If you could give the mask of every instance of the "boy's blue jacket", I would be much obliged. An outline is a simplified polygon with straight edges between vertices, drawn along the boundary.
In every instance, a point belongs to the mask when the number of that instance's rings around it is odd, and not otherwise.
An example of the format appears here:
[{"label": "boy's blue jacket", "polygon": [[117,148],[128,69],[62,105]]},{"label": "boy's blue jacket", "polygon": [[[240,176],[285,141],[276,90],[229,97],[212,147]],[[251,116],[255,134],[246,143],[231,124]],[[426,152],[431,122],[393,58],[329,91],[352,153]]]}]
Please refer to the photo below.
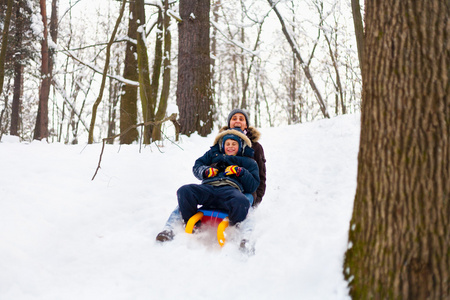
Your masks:
[{"label": "boy's blue jacket", "polygon": [[[242,151],[243,156],[239,155],[235,156],[230,156],[223,153],[221,147],[222,139],[220,138],[228,134],[235,134],[236,130],[228,130],[217,137],[213,146],[201,157],[196,160],[193,169],[194,175],[205,184],[217,181],[230,181],[239,187],[242,193],[253,193],[258,187],[260,182],[258,165],[252,157],[254,152],[251,146],[250,140],[246,137],[243,140],[246,144]],[[237,165],[243,168],[239,177],[233,175],[227,177],[224,173],[224,169],[230,165]],[[218,175],[214,177],[205,178],[204,174],[206,169],[212,167],[219,169]]]}]

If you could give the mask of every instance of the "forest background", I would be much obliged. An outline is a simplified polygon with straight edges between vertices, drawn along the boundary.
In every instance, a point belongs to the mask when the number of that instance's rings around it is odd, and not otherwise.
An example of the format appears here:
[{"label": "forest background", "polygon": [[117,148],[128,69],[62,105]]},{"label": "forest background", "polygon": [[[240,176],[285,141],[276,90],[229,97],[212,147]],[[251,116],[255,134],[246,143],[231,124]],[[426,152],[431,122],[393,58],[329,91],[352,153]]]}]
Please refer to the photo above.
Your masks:
[{"label": "forest background", "polygon": [[[177,101],[179,39],[177,26],[180,22],[180,3],[190,1],[138,1],[127,3],[110,0],[95,1],[79,0],[26,1],[16,0],[13,5],[8,35],[2,35],[2,45],[7,37],[3,89],[0,95],[0,136],[5,134],[16,135],[25,141],[45,138],[50,142],[76,143],[89,141],[94,142],[123,133],[127,130],[131,137],[121,136],[120,143],[131,143],[140,139],[147,143],[173,136],[176,132],[177,122],[164,122],[160,128],[163,136],[153,135],[147,139],[137,124],[149,121],[159,121],[181,111]],[[342,114],[358,112],[360,108],[361,80],[350,1],[325,1],[319,0],[297,1],[236,0],[224,1],[216,0],[209,3],[209,44],[211,105],[209,113],[216,128],[226,124],[226,115],[232,109],[238,107],[249,110],[252,126],[268,127],[300,123]],[[148,70],[147,84],[136,73],[131,75],[127,69],[127,48],[134,50],[135,70]],[[148,110],[141,93],[146,90],[153,96],[151,119],[143,112]],[[1,30],[5,32],[8,0],[1,0]],[[126,108],[125,95],[134,94],[134,113]],[[42,114],[48,114],[48,139],[41,128]],[[137,66],[145,55],[139,54],[139,35],[142,39],[147,57],[143,65]],[[48,113],[41,105],[44,96],[48,98]],[[133,13],[140,16],[135,23],[131,22]],[[148,89],[136,88],[148,84]],[[276,13],[270,3],[276,4]]]},{"label": "forest background", "polygon": [[[450,38],[450,7],[448,1],[436,0],[364,1],[364,31],[359,0],[343,1],[236,0],[122,1],[25,1],[1,0],[0,103],[0,135],[19,136],[23,142],[34,139],[71,144],[81,143],[112,142],[116,136],[124,144],[139,142],[149,144],[167,138],[177,138],[179,133],[188,137],[197,132],[202,138],[225,124],[225,117],[232,108],[241,107],[250,113],[250,125],[266,129],[361,111],[360,144],[358,154],[357,185],[343,269],[352,299],[450,299],[449,271],[450,267],[450,109]],[[291,179],[293,174],[276,167]],[[281,143],[265,142],[265,148]]]}]

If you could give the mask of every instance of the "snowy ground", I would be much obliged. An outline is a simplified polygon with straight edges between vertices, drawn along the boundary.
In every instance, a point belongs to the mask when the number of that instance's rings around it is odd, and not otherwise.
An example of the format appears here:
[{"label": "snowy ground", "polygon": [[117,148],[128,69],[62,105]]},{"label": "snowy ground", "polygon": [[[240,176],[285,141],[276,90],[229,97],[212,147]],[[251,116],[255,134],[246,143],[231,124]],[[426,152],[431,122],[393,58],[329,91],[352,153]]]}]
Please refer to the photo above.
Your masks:
[{"label": "snowy ground", "polygon": [[206,138],[197,136],[183,137],[179,145],[167,143],[160,151],[154,145],[139,150],[139,146],[107,146],[102,161],[102,167],[95,180],[91,180],[97,165],[101,149],[101,144],[70,146],[42,142],[20,143],[10,136],[3,136],[0,147],[0,299],[242,299],[348,299],[346,283],[342,274],[343,257],[347,243],[347,233],[356,185],[357,153],[359,137],[359,113],[305,124],[260,130],[267,160],[267,191],[262,203],[255,212],[256,226],[253,235],[256,242],[256,255],[248,257],[238,251],[238,241],[233,239],[234,229],[228,227],[227,244],[222,248],[212,239],[209,243],[206,236],[186,235],[181,227],[174,241],[164,244],[155,243],[155,237],[176,205],[175,191],[183,184],[198,182],[191,171],[194,160],[208,149],[216,133]]}]

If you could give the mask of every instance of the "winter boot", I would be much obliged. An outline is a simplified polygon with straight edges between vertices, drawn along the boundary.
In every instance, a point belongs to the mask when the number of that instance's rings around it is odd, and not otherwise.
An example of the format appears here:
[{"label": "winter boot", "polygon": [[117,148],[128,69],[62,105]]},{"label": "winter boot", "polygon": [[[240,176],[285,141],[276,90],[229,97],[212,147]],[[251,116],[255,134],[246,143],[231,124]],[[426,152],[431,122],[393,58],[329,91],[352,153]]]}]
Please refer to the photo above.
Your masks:
[{"label": "winter boot", "polygon": [[241,252],[250,256],[255,254],[255,249],[254,245],[253,245],[246,239],[242,239],[240,243],[239,249]]},{"label": "winter boot", "polygon": [[158,234],[156,238],[156,241],[163,242],[169,241],[173,240],[174,236],[174,235],[173,231],[169,229],[166,229],[159,233]]}]

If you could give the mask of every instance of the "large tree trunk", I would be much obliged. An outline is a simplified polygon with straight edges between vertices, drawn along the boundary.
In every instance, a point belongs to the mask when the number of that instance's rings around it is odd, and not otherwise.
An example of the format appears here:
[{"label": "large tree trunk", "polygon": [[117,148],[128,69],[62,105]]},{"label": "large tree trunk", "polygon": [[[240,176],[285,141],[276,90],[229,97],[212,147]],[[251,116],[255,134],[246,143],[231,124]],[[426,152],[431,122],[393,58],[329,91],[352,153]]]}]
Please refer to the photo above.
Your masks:
[{"label": "large tree trunk", "polygon": [[[122,87],[122,93],[120,105],[120,133],[124,132],[130,127],[137,124],[137,96],[138,90],[136,86],[125,84]],[[136,57],[137,53],[137,49],[136,44],[129,41],[127,41],[125,55],[124,70],[123,74],[124,78],[134,81],[138,81],[139,79],[137,68],[137,61]],[[129,8],[130,16],[128,22],[128,37],[133,40],[137,40],[137,17],[135,11],[135,3],[130,1]],[[130,130],[126,133],[120,136],[120,144],[130,144],[138,139],[138,132],[136,128]]]},{"label": "large tree trunk", "polygon": [[349,282],[351,296],[355,299],[450,299],[450,95],[449,73],[450,67],[450,9],[448,2],[436,0],[422,1],[404,0],[386,1],[366,1],[366,29],[363,68],[363,91],[361,131],[357,185],[353,215],[350,225],[349,248],[346,254],[344,273]]},{"label": "large tree trunk", "polygon": [[177,100],[180,116],[181,133],[189,135],[197,131],[202,137],[211,133],[213,125],[213,104],[211,91],[210,56],[209,16],[210,4],[210,0],[180,0],[180,15],[183,21],[178,24],[179,30],[178,73]]}]

